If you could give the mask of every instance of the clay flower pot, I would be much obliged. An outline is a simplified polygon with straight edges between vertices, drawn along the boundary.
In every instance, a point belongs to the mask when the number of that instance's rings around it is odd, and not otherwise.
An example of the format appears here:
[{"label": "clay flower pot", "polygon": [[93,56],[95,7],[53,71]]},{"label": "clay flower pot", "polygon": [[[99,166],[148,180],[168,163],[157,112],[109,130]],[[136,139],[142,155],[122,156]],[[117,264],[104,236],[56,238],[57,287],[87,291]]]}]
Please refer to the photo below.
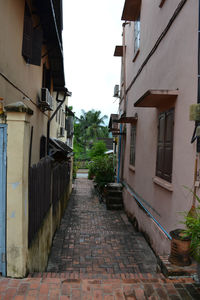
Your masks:
[{"label": "clay flower pot", "polygon": [[187,266],[191,264],[190,253],[190,248],[191,238],[187,236],[186,238],[185,234],[184,234],[182,229],[178,229],[171,231],[170,234],[172,238],[171,245],[171,252],[168,260],[173,264],[180,266]]}]

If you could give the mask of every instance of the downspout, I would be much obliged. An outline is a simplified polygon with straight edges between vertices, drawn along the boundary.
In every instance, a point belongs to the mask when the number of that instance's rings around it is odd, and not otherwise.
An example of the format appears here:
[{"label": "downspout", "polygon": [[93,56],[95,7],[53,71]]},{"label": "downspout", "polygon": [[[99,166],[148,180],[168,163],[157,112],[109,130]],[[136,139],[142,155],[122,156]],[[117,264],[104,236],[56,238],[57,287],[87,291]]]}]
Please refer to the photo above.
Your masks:
[{"label": "downspout", "polygon": [[[198,79],[197,96],[197,103],[200,104],[200,0],[199,2],[199,7],[198,11],[199,9],[198,20]],[[200,153],[200,138],[198,135],[197,138],[197,153]],[[196,127],[200,125],[200,122],[196,122]]]},{"label": "downspout", "polygon": [[[123,96],[124,102],[124,112],[126,116],[126,109],[127,105],[126,100],[126,53],[125,36],[125,26],[130,23],[129,22],[125,22],[122,24],[123,28],[123,56],[122,58],[123,68],[124,90],[123,88],[124,92]],[[120,175],[121,159],[121,155],[122,137],[122,133],[123,127],[121,123],[120,126],[120,132],[119,143],[118,160],[117,180],[117,183],[121,182],[120,181]]]},{"label": "downspout", "polygon": [[130,23],[125,22],[122,24],[123,28],[123,75],[124,79],[123,77],[124,81],[124,96],[123,94],[124,102],[124,112],[126,116],[126,109],[127,105],[126,100],[126,51],[125,36],[125,26]]},{"label": "downspout", "polygon": [[120,172],[121,158],[121,142],[122,134],[121,136],[122,130],[122,124],[120,124],[120,131],[119,144],[118,159],[118,163],[117,178],[117,183],[121,182],[120,181]]},{"label": "downspout", "polygon": [[[191,141],[191,143],[194,143],[196,139],[196,156],[195,161],[194,180],[194,184],[193,197],[192,206],[189,212],[194,209],[195,209],[196,197],[195,198],[197,188],[195,184],[195,183],[197,179],[197,173],[198,159],[198,155],[200,152],[200,136],[199,131],[200,123],[199,121],[195,121],[195,126],[193,134]],[[198,11],[198,64],[197,62],[198,70],[197,89],[197,104],[200,104],[200,1],[197,3],[199,4]]]}]

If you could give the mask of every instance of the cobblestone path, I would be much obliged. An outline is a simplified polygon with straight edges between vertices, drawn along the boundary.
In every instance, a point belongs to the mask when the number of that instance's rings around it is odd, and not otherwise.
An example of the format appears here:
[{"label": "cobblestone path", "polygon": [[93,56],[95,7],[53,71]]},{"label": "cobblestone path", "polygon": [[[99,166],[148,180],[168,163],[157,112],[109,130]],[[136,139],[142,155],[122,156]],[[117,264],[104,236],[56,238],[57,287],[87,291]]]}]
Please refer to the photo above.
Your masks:
[{"label": "cobblestone path", "polygon": [[148,300],[182,300],[200,299],[200,284],[195,283],[193,279],[188,277],[183,278],[179,277],[171,279],[165,278],[163,274],[156,272],[157,267],[156,258],[141,234],[134,231],[133,227],[128,221],[125,215],[122,211],[107,211],[104,204],[100,204],[92,188],[92,183],[86,179],[76,179],[74,190],[67,210],[61,223],[61,225],[55,236],[47,270],[47,272],[31,274],[26,278],[22,279],[0,278],[0,300],[47,300]]},{"label": "cobblestone path", "polygon": [[54,238],[53,245],[47,269],[48,272],[61,272],[74,273],[82,277],[97,278],[107,278],[111,273],[115,278],[119,278],[125,274],[142,273],[156,273],[157,262],[153,253],[141,233],[135,232],[133,227],[126,217],[124,211],[115,211],[107,210],[104,203],[100,204],[98,199],[94,192],[93,186],[92,182],[86,179],[77,179],[75,182],[74,190],[67,210],[62,220],[61,225]]}]

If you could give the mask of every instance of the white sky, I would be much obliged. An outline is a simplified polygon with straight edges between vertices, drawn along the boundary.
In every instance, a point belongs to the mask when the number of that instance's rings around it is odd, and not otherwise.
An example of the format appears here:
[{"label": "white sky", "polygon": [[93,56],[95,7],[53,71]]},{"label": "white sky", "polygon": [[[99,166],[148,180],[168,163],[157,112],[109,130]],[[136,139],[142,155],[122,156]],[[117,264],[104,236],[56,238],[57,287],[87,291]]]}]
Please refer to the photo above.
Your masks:
[{"label": "white sky", "polygon": [[69,100],[69,105],[73,105],[73,109],[78,117],[81,113],[81,109],[87,111],[92,109],[99,110],[104,114],[108,115],[108,120],[111,113],[117,113],[118,105],[118,101],[113,96],[114,88],[115,84],[119,84],[120,78],[120,68],[121,58],[113,56],[115,45],[122,45],[122,39],[121,35],[122,31],[121,18],[124,2],[124,0],[72,0],[63,0],[63,42],[64,54],[66,87],[72,92],[72,96]]}]

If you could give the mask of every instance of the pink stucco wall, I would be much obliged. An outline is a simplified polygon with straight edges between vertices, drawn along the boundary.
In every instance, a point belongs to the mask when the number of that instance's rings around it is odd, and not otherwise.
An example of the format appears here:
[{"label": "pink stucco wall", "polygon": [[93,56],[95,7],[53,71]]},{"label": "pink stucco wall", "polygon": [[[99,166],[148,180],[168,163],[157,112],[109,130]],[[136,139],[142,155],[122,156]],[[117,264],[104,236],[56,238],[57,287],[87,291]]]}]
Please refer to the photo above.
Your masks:
[{"label": "pink stucco wall", "polygon": [[[198,42],[197,38],[198,24],[198,1],[193,0],[187,1],[166,35],[153,55],[150,59],[129,91],[127,95],[127,116],[133,116],[136,111],[138,115],[136,134],[136,151],[135,172],[129,168],[130,145],[130,125],[126,123],[126,146],[124,158],[124,171],[123,178],[130,186],[135,191],[154,209],[148,208],[151,213],[160,224],[164,227],[167,232],[180,226],[179,221],[181,218],[179,211],[189,211],[192,201],[192,195],[182,185],[192,187],[194,178],[194,170],[196,150],[196,146],[190,142],[194,127],[194,122],[189,121],[189,106],[197,102],[197,47]],[[155,108],[135,108],[134,104],[148,89],[162,90],[173,90],[178,89],[179,93],[175,105],[174,138],[173,153],[172,192],[153,182],[155,175],[157,148],[157,134],[158,116],[159,110]],[[156,41],[168,23],[178,5],[181,0],[167,0],[162,8],[159,8],[159,1],[153,1],[143,0],[141,10],[141,31],[140,52],[135,62],[133,62],[134,42],[133,22],[126,26],[126,76],[127,82],[126,86],[127,88],[140,67],[153,47]],[[136,204],[134,199],[125,190],[124,195],[124,201],[126,210],[136,216],[142,230],[147,232],[155,250],[159,253],[165,254],[169,252],[169,240],[162,236],[156,224],[152,223],[152,220],[144,214]]]}]

